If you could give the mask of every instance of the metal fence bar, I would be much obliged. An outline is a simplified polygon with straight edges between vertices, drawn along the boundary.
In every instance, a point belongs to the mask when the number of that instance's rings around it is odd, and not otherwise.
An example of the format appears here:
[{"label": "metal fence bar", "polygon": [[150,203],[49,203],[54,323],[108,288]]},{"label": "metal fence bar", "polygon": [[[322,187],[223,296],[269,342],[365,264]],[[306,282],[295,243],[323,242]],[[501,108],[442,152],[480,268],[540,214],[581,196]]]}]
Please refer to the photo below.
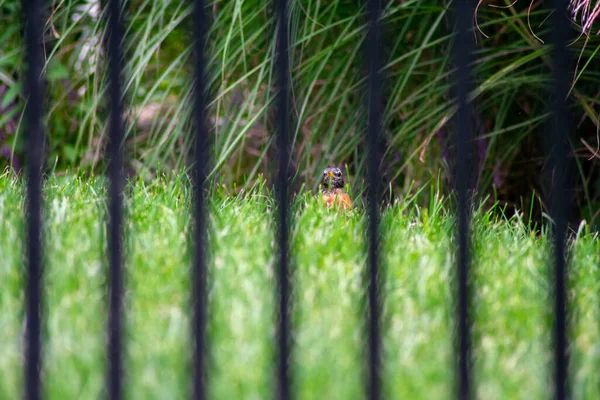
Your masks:
[{"label": "metal fence bar", "polygon": [[289,306],[290,302],[289,239],[289,167],[290,163],[289,134],[289,89],[290,85],[289,36],[288,23],[289,9],[287,0],[276,0],[275,6],[277,15],[276,72],[278,90],[277,101],[277,139],[279,155],[278,176],[276,181],[278,224],[277,234],[278,252],[277,286],[278,290],[277,337],[277,399],[284,400],[290,398],[290,359],[291,343]]},{"label": "metal fence bar", "polygon": [[41,337],[42,287],[42,254],[41,175],[43,164],[43,140],[44,136],[42,124],[42,94],[41,79],[43,62],[42,29],[43,25],[41,0],[25,0],[23,5],[25,10],[26,70],[26,76],[25,97],[27,101],[26,109],[27,137],[27,247],[27,278],[25,299],[26,303],[26,324],[24,354],[24,397],[29,400],[36,400],[41,398],[41,361],[42,341]]},{"label": "metal fence bar", "polygon": [[203,0],[194,0],[194,36],[195,74],[194,78],[195,100],[194,118],[195,124],[195,142],[193,176],[193,185],[195,220],[195,254],[192,272],[193,326],[193,399],[206,399],[206,352],[207,290],[206,237],[206,213],[205,184],[207,179],[208,151],[208,140],[209,134],[207,122],[207,97],[205,59],[205,47],[207,31],[207,19],[205,13],[205,5]]},{"label": "metal fence bar", "polygon": [[367,129],[368,157],[367,161],[368,191],[368,279],[368,358],[367,362],[368,374],[367,398],[371,400],[377,400],[381,398],[381,339],[380,326],[381,306],[379,282],[379,270],[380,264],[379,205],[381,181],[381,155],[379,151],[379,137],[382,126],[382,116],[381,37],[380,21],[382,14],[381,0],[368,0],[367,4],[368,20],[368,29],[365,43],[368,68],[368,120]]},{"label": "metal fence bar", "polygon": [[570,62],[567,47],[568,33],[567,0],[553,0],[552,51],[551,55],[553,75],[552,108],[554,118],[550,126],[549,136],[551,140],[551,146],[548,171],[552,188],[550,214],[555,224],[553,233],[554,245],[554,333],[554,370],[555,398],[559,400],[567,398],[569,394],[568,379],[568,358],[567,299],[566,291],[567,279],[567,258],[566,245],[567,211],[568,198],[567,193],[568,165],[567,160],[569,131],[568,110],[566,102],[569,90],[569,80],[571,76],[569,70]]},{"label": "metal fence bar", "polygon": [[462,399],[470,399],[473,388],[472,376],[470,368],[471,342],[471,325],[469,311],[469,298],[470,294],[469,281],[470,253],[470,202],[469,197],[471,152],[469,150],[472,145],[472,135],[469,119],[468,97],[471,85],[471,65],[473,45],[472,18],[474,14],[474,2],[469,0],[460,0],[455,3],[456,23],[457,34],[454,46],[454,54],[457,66],[456,83],[456,92],[458,100],[457,121],[456,185],[458,201],[458,233],[457,276],[457,308],[456,312],[457,340],[456,352],[457,360],[457,398]]},{"label": "metal fence bar", "polygon": [[108,374],[107,379],[108,397],[113,400],[121,399],[123,392],[123,344],[122,340],[123,308],[123,267],[122,263],[123,243],[123,215],[122,211],[123,191],[123,153],[122,146],[124,131],[122,83],[123,60],[122,53],[123,32],[121,17],[121,5],[119,0],[108,0],[108,22],[107,29],[108,49],[107,47],[109,87],[108,97],[110,110],[109,121],[109,131],[107,152],[108,162],[109,194],[108,247],[109,269],[109,304],[108,327]]}]

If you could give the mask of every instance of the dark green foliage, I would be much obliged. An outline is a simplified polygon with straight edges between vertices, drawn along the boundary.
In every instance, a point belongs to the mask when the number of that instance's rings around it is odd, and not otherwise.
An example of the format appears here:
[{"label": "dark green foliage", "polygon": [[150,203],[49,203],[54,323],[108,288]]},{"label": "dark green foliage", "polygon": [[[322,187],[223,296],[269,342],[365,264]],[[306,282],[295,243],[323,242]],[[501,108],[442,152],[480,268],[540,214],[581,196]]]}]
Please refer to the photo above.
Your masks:
[{"label": "dark green foliage", "polygon": [[[477,38],[474,90],[471,97],[474,110],[473,127],[477,136],[477,185],[481,194],[490,194],[513,209],[533,209],[537,220],[546,209],[547,195],[542,186],[544,124],[550,91],[548,46],[542,43],[549,34],[548,11],[537,4],[529,11],[528,3],[518,2],[510,8],[493,8],[486,1],[479,6],[473,33]],[[364,11],[353,1],[293,0],[290,19],[293,48],[293,165],[297,182],[315,190],[323,167],[347,165],[356,182],[364,173],[364,148],[362,144],[364,71],[363,65]],[[442,175],[442,189],[448,189],[451,169],[454,103],[451,92],[453,65],[451,58],[452,28],[447,2],[428,0],[388,1],[385,13],[385,66],[386,84],[384,184],[391,185],[395,197],[407,191],[410,181],[421,187]],[[210,123],[213,130],[213,178],[239,187],[252,185],[260,174],[270,177],[274,164],[266,162],[275,149],[272,116],[269,112],[273,96],[271,75],[274,31],[268,1],[216,0],[208,5],[212,22],[209,38]],[[129,172],[150,180],[162,169],[184,169],[188,164],[187,153],[190,143],[189,109],[190,99],[190,2],[135,0],[127,3],[126,88],[131,110],[127,115],[129,129],[125,145]],[[48,167],[57,170],[101,171],[106,121],[103,93],[105,85],[103,55],[100,46],[104,25],[98,10],[86,12],[84,8],[100,4],[94,0],[69,0],[49,4],[46,28]],[[575,200],[574,219],[581,217],[596,225],[600,194],[598,156],[591,157],[598,145],[597,130],[598,37],[581,37],[569,48],[577,69],[573,89],[572,118],[577,129],[573,137]],[[5,133],[19,127],[24,101],[18,90],[22,72],[19,1],[1,1],[2,47],[0,54],[0,110],[5,110],[0,118],[0,145],[4,162],[14,153],[18,162],[23,154],[23,132]],[[578,36],[577,26],[573,25],[573,37]]]}]

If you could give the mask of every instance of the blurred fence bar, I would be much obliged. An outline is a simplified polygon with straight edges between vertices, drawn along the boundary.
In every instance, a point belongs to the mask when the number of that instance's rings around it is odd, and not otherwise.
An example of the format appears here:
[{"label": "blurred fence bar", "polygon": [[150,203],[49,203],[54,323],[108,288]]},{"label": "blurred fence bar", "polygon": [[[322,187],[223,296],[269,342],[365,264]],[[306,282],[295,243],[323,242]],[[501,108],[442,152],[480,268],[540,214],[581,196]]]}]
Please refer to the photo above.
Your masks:
[{"label": "blurred fence bar", "polygon": [[550,142],[550,149],[548,174],[551,185],[551,200],[550,215],[554,222],[553,238],[554,242],[553,260],[554,268],[554,366],[555,399],[561,400],[569,397],[568,376],[568,355],[567,296],[566,292],[568,280],[566,242],[567,214],[569,199],[567,193],[569,187],[568,182],[568,166],[567,157],[569,149],[569,122],[567,102],[570,81],[572,76],[570,69],[570,60],[567,48],[567,43],[569,36],[569,30],[566,0],[553,0],[554,9],[552,21],[552,51],[551,55],[553,76],[552,109],[553,117],[548,125],[550,132],[547,132]]},{"label": "blurred fence bar", "polygon": [[277,109],[277,140],[279,156],[278,175],[276,182],[278,225],[276,230],[278,247],[278,268],[276,272],[278,293],[277,326],[276,330],[277,340],[277,399],[284,400],[290,398],[290,357],[291,343],[289,306],[290,298],[289,226],[289,177],[290,156],[289,129],[290,122],[289,107],[290,76],[289,53],[289,28],[288,23],[289,9],[287,0],[276,0],[275,7],[277,16],[276,47],[276,73],[278,94],[276,103]]},{"label": "blurred fence bar", "polygon": [[207,312],[207,274],[206,245],[206,209],[205,188],[208,160],[208,142],[209,132],[207,122],[207,98],[205,56],[205,46],[208,27],[205,12],[205,5],[203,0],[194,0],[194,36],[195,74],[194,78],[195,102],[194,115],[195,131],[193,159],[193,184],[195,223],[195,244],[192,277],[193,325],[192,329],[193,337],[193,383],[192,387],[194,399],[206,399],[206,334]]},{"label": "blurred fence bar", "polygon": [[108,327],[108,378],[107,383],[109,400],[117,400],[122,398],[123,388],[123,343],[122,339],[123,309],[123,267],[122,263],[123,243],[123,214],[122,210],[123,190],[123,152],[122,145],[124,132],[122,82],[123,62],[122,52],[123,34],[121,15],[121,4],[119,0],[109,0],[108,5],[107,45],[109,86],[108,97],[110,113],[109,118],[109,131],[107,152],[108,164],[109,192],[108,246],[109,268],[109,304]]},{"label": "blurred fence bar", "polygon": [[379,281],[380,253],[379,215],[381,178],[381,155],[379,149],[379,137],[382,126],[382,83],[381,70],[382,66],[381,57],[381,27],[382,7],[381,0],[368,0],[367,4],[368,20],[367,34],[365,43],[368,68],[368,119],[366,135],[367,135],[368,153],[367,157],[368,207],[368,312],[367,365],[368,369],[367,398],[371,400],[377,400],[381,398],[381,337],[380,327],[381,305]]},{"label": "blurred fence bar", "polygon": [[472,153],[473,138],[469,118],[470,114],[468,97],[471,89],[471,69],[472,53],[474,48],[473,27],[473,17],[475,9],[475,2],[464,0],[459,0],[454,4],[456,19],[455,23],[457,31],[456,39],[453,47],[455,60],[457,66],[456,81],[456,93],[458,101],[457,120],[457,136],[456,173],[455,178],[458,201],[458,237],[456,285],[457,289],[456,337],[457,379],[457,398],[462,399],[470,399],[474,387],[473,383],[470,358],[471,354],[471,326],[469,308],[470,290],[469,283],[470,251],[470,229],[471,207],[470,192]]},{"label": "blurred fence bar", "polygon": [[25,12],[26,68],[25,97],[28,101],[26,107],[27,147],[26,161],[27,165],[27,204],[26,215],[27,237],[27,278],[25,298],[26,322],[25,328],[24,363],[24,397],[28,400],[41,399],[41,366],[42,276],[42,254],[41,175],[43,164],[43,142],[44,136],[42,124],[42,95],[41,78],[43,63],[42,30],[43,24],[41,0],[25,0],[23,4]]}]

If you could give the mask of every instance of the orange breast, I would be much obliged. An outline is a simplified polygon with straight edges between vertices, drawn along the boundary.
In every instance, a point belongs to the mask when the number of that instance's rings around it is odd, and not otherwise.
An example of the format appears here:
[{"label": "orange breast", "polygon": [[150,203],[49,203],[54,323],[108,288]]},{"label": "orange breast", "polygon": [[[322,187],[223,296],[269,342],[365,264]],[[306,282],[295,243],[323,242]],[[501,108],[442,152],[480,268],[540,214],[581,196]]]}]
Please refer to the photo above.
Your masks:
[{"label": "orange breast", "polygon": [[328,192],[323,194],[323,199],[329,209],[334,206],[337,208],[340,208],[348,210],[352,209],[352,202],[348,195],[344,193],[340,188],[332,192]]}]

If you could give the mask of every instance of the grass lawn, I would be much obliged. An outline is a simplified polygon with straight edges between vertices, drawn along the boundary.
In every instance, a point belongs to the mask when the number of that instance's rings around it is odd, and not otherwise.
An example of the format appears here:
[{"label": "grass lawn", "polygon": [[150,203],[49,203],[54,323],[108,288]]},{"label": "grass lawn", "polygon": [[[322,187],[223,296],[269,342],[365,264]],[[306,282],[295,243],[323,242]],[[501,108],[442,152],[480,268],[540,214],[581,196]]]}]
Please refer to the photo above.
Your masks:
[{"label": "grass lawn", "polygon": [[[131,185],[127,201],[126,388],[131,399],[182,399],[188,397],[190,372],[189,307],[189,235],[191,228],[189,193],[181,180]],[[489,214],[478,214],[474,221],[473,305],[474,321],[474,362],[478,397],[489,399],[541,399],[550,397],[551,313],[547,260],[548,240],[529,231],[518,219],[498,220]],[[294,389],[300,399],[361,399],[364,381],[362,339],[364,300],[364,218],[361,212],[343,216],[326,210],[309,197],[296,214],[292,245],[295,256],[293,310],[295,348],[293,364]],[[384,376],[386,399],[449,398],[453,387],[452,331],[453,325],[452,281],[454,273],[452,224],[436,198],[427,209],[404,202],[387,209],[382,218],[385,271],[384,340]],[[105,369],[106,266],[104,262],[105,216],[104,191],[100,183],[71,178],[51,178],[46,185],[45,268],[44,389],[49,399],[93,399],[101,396]],[[211,201],[210,337],[209,392],[214,399],[272,399],[273,389],[273,326],[274,286],[270,200],[257,190],[241,198],[215,194]],[[23,186],[5,176],[0,181],[0,399],[22,398],[23,260]],[[583,229],[571,246],[573,258],[571,273],[571,375],[576,398],[600,398],[600,308],[599,289],[600,241]]]}]

